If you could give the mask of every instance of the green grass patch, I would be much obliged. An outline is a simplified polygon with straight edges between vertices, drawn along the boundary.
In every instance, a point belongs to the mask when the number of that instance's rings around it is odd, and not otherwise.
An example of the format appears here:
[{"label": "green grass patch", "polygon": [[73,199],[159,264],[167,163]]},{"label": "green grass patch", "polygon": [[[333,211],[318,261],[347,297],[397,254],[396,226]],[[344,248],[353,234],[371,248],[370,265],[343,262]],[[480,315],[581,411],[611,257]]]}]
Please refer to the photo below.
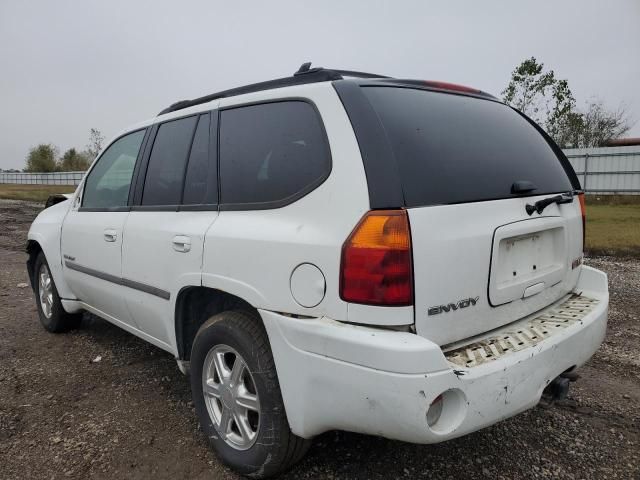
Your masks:
[{"label": "green grass patch", "polygon": [[586,196],[586,201],[587,205],[640,205],[640,195],[598,195],[590,194]]},{"label": "green grass patch", "polygon": [[75,186],[71,185],[33,185],[11,184],[0,184],[0,198],[4,199],[21,200],[39,202],[44,202],[51,194],[72,193],[75,191]]},{"label": "green grass patch", "polygon": [[601,205],[587,201],[586,251],[591,255],[640,256],[640,204],[625,204]]}]

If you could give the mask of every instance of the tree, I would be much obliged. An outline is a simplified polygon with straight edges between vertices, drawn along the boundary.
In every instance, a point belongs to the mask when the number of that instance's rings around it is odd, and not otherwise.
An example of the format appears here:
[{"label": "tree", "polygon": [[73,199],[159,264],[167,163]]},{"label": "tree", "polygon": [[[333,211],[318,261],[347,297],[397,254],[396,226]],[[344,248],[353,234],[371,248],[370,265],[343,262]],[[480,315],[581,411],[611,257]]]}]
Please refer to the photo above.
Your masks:
[{"label": "tree", "polygon": [[616,110],[608,110],[600,99],[587,103],[587,107],[584,113],[574,112],[570,116],[559,140],[559,144],[576,148],[595,147],[605,145],[608,140],[619,138],[629,131],[632,124],[624,108],[621,107]]},{"label": "tree", "polygon": [[90,164],[88,157],[86,152],[77,152],[75,148],[71,148],[65,152],[61,158],[58,165],[58,170],[63,171],[83,171],[87,170]]},{"label": "tree", "polygon": [[93,161],[102,149],[103,141],[104,143],[105,138],[97,128],[91,128],[89,142],[86,147],[86,154],[88,155],[89,161]]},{"label": "tree", "polygon": [[623,108],[610,112],[600,100],[588,103],[584,113],[578,110],[567,80],[557,79],[553,70],[544,71],[544,65],[532,57],[523,61],[512,73],[511,79],[506,89],[502,93],[504,102],[518,109],[544,128],[561,148],[601,146],[608,140],[621,136],[631,128],[631,122]]},{"label": "tree", "polygon": [[51,144],[41,144],[32,148],[31,148],[27,157],[25,172],[52,172],[56,170],[57,147]]},{"label": "tree", "polygon": [[568,115],[574,110],[575,101],[566,79],[557,79],[553,70],[544,71],[544,63],[538,63],[534,56],[523,61],[512,73],[511,79],[506,89],[502,93],[504,102],[518,109],[539,124],[555,139],[559,136]]}]

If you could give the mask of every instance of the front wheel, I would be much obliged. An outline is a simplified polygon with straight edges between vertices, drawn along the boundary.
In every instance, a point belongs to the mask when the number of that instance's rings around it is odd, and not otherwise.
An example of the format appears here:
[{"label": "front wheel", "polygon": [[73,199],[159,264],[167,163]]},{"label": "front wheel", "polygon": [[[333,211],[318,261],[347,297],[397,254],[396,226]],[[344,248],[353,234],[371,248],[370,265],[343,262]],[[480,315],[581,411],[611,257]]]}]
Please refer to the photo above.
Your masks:
[{"label": "front wheel", "polygon": [[255,478],[265,478],[282,472],[301,459],[311,442],[295,435],[290,430],[283,403],[273,358],[265,329],[256,314],[243,311],[229,311],[213,316],[199,329],[193,344],[191,355],[191,385],[194,403],[203,430],[221,460],[239,473]]},{"label": "front wheel", "polygon": [[59,333],[78,327],[82,318],[82,313],[71,314],[66,312],[61,303],[49,266],[43,253],[41,251],[35,260],[33,284],[37,307],[40,321],[46,330],[53,333]]}]

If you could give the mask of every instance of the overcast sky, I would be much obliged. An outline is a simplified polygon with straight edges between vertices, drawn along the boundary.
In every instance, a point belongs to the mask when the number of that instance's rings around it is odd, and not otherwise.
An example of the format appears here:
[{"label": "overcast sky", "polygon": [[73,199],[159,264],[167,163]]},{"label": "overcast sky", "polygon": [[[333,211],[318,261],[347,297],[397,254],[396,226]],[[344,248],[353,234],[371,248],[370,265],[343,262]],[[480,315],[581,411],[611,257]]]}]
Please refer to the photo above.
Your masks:
[{"label": "overcast sky", "polygon": [[[635,121],[640,119],[640,0],[603,2],[598,0],[530,1],[314,1],[137,1],[70,1],[0,0],[0,168],[22,168],[30,146],[51,142],[61,149],[86,146],[90,127],[98,127],[108,139],[128,125],[150,117],[176,100],[199,96],[240,85],[292,74],[305,60],[321,66],[374,72],[399,77],[460,82],[499,95],[507,84],[512,70],[525,58],[534,56],[562,78],[567,78],[580,107],[595,95],[613,109],[624,104]],[[640,136],[639,120],[628,135]]]}]

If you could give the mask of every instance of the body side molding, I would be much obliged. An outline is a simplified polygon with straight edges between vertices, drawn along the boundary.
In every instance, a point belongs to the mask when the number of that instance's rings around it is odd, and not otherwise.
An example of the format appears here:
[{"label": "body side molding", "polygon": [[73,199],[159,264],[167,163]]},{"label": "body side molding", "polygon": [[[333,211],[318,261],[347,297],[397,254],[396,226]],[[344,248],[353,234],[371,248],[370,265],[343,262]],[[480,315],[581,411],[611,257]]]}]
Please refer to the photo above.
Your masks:
[{"label": "body side molding", "polygon": [[135,281],[119,277],[106,273],[89,268],[69,260],[65,260],[65,266],[70,269],[113,283],[137,290],[159,297],[166,300],[170,300],[170,292],[163,290],[159,288]]}]

